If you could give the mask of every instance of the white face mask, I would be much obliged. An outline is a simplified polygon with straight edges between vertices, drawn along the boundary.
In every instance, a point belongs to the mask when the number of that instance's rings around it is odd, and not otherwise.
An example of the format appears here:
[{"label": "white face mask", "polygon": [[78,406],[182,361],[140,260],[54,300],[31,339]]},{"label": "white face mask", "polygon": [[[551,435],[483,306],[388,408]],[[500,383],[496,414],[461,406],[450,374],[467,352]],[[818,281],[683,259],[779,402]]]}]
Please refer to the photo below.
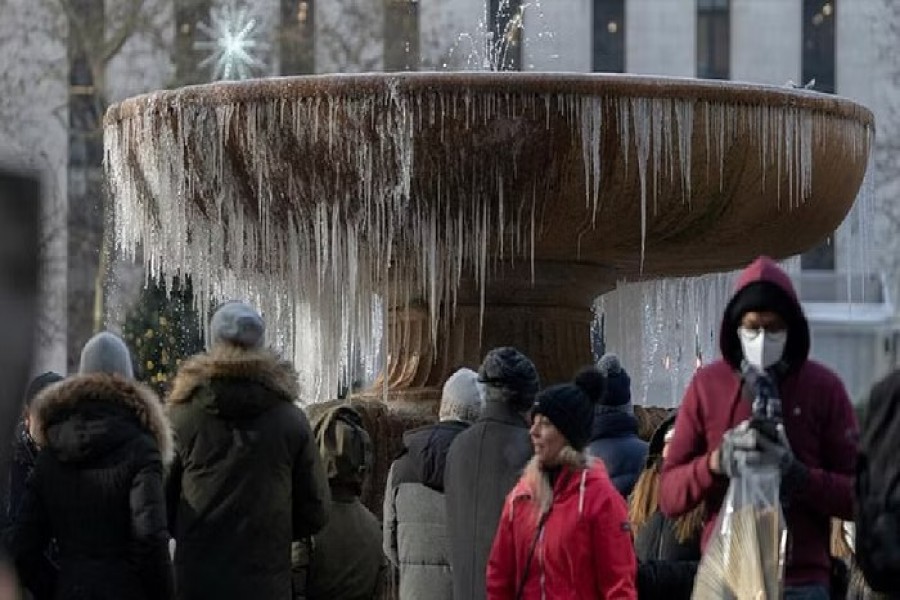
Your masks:
[{"label": "white face mask", "polygon": [[758,369],[763,370],[777,363],[782,358],[787,338],[787,331],[772,332],[761,329],[750,329],[743,327],[738,327],[738,334],[741,344],[744,357],[750,364]]}]

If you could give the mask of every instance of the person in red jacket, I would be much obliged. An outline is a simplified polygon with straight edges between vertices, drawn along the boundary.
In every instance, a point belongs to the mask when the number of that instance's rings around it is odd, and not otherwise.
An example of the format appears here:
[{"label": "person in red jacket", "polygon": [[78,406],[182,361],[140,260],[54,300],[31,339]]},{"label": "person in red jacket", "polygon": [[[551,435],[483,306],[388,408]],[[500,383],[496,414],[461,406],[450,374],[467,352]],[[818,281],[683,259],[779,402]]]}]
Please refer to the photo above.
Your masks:
[{"label": "person in red jacket", "polygon": [[530,434],[535,453],[519,482],[507,497],[488,561],[486,579],[488,600],[636,599],[636,563],[625,502],[611,482],[601,461],[590,458],[583,451],[590,437],[595,401],[603,394],[604,380],[598,371],[592,369],[581,372],[574,383],[553,386],[538,394],[533,407]]},{"label": "person in red jacket", "polygon": [[[704,502],[707,516],[701,544],[705,548],[723,501],[728,482],[749,461],[778,465],[782,474],[782,496],[788,531],[788,544],[785,562],[785,600],[825,600],[829,597],[830,557],[829,548],[830,518],[853,519],[853,481],[858,425],[850,400],[838,376],[822,364],[809,359],[810,337],[808,324],[788,275],[767,257],[759,257],[743,271],[724,314],[720,334],[721,359],[699,370],[690,382],[681,405],[661,476],[659,506],[670,517],[682,515]],[[741,374],[765,373],[776,384],[782,405],[783,429],[774,441],[748,428],[754,394],[750,380]]]}]

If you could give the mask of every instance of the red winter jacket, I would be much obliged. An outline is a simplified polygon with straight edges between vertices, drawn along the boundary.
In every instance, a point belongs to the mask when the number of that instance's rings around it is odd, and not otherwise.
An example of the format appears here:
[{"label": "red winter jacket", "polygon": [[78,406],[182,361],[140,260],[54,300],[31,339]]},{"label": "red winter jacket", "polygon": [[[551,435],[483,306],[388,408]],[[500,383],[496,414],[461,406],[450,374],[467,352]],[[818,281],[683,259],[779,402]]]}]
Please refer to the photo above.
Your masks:
[{"label": "red winter jacket", "polygon": [[737,330],[741,309],[750,294],[758,293],[761,282],[767,282],[768,294],[781,292],[780,305],[788,326],[782,378],[779,385],[785,429],[794,454],[809,470],[809,478],[803,488],[794,492],[785,513],[789,535],[786,568],[786,585],[828,584],[830,570],[829,547],[831,517],[850,520],[853,514],[853,478],[858,430],[855,414],[842,382],[827,367],[808,359],[809,345],[808,325],[788,276],[771,260],[763,257],[750,265],[739,278],[735,294],[726,309],[720,334],[720,347],[724,358],[698,371],[691,381],[681,404],[661,476],[659,505],[662,511],[672,517],[686,513],[702,502],[706,502],[707,516],[703,537],[704,548],[712,532],[728,483],[726,478],[712,474],[708,467],[708,455],[718,447],[725,431],[751,417],[751,403],[743,393],[739,367],[742,356]]},{"label": "red winter jacket", "polygon": [[[547,600],[636,599],[636,563],[625,502],[611,482],[600,461],[594,461],[588,469],[578,472],[565,467],[555,483],[553,504],[534,552],[522,598]],[[534,538],[537,522],[529,488],[523,477],[507,497],[487,565],[487,600],[514,600]]]}]

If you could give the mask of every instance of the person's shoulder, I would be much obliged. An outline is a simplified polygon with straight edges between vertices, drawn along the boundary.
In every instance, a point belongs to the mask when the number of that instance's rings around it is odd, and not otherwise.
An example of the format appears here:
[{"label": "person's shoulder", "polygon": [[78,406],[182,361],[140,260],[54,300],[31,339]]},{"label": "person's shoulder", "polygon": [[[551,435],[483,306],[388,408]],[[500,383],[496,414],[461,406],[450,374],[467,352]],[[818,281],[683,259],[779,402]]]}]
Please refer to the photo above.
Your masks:
[{"label": "person's shoulder", "polygon": [[484,421],[477,421],[455,435],[450,445],[449,452],[451,452],[466,445],[472,441],[483,435],[488,426],[488,423]]},{"label": "person's shoulder", "polygon": [[621,504],[625,502],[620,493],[613,483],[602,461],[598,460],[594,460],[583,473],[585,480],[584,485],[586,492],[590,494],[595,506],[599,510],[604,510],[612,503]]},{"label": "person's shoulder", "polygon": [[582,473],[585,478],[586,485],[591,485],[602,486],[606,484],[612,485],[612,483],[605,465],[601,459],[595,458],[590,461],[587,467]]},{"label": "person's shoulder", "polygon": [[824,364],[811,359],[804,362],[798,373],[799,383],[798,388],[805,390],[815,390],[819,395],[831,398],[849,398],[844,383],[838,374],[829,367]]},{"label": "person's shoulder", "polygon": [[305,410],[294,402],[284,401],[273,403],[272,407],[264,413],[265,417],[265,427],[286,432],[293,435],[304,438],[312,438],[312,426]]},{"label": "person's shoulder", "polygon": [[710,363],[701,366],[694,374],[694,379],[698,381],[708,380],[712,378],[733,377],[735,372],[734,368],[724,359],[718,359]]},{"label": "person's shoulder", "polygon": [[148,432],[141,431],[129,440],[128,445],[128,455],[131,461],[139,467],[150,465],[157,463],[161,466],[163,459],[158,440],[153,435]]},{"label": "person's shoulder", "polygon": [[808,379],[812,379],[819,383],[830,384],[838,384],[844,386],[838,374],[828,366],[813,359],[807,359],[799,371],[800,376]]},{"label": "person's shoulder", "polygon": [[[726,361],[722,359],[718,359],[710,363],[700,366],[693,375],[686,392],[686,396],[695,395],[703,395],[706,391],[724,385],[731,385],[739,380],[733,367]],[[714,395],[718,395],[717,391]]]}]

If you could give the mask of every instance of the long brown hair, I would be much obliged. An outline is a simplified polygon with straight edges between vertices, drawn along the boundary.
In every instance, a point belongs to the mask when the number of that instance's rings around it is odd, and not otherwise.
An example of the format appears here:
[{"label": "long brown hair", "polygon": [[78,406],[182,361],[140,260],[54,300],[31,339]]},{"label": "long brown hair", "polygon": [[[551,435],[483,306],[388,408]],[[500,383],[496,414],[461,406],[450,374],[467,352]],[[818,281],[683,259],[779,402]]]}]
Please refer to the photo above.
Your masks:
[{"label": "long brown hair", "polygon": [[[632,493],[629,504],[629,517],[635,536],[658,509],[658,502],[660,471],[662,458],[658,456],[653,458],[649,465],[642,471]],[[690,512],[678,517],[674,522],[674,530],[676,538],[679,543],[686,543],[702,529],[705,517],[705,506],[701,504]]]}]

